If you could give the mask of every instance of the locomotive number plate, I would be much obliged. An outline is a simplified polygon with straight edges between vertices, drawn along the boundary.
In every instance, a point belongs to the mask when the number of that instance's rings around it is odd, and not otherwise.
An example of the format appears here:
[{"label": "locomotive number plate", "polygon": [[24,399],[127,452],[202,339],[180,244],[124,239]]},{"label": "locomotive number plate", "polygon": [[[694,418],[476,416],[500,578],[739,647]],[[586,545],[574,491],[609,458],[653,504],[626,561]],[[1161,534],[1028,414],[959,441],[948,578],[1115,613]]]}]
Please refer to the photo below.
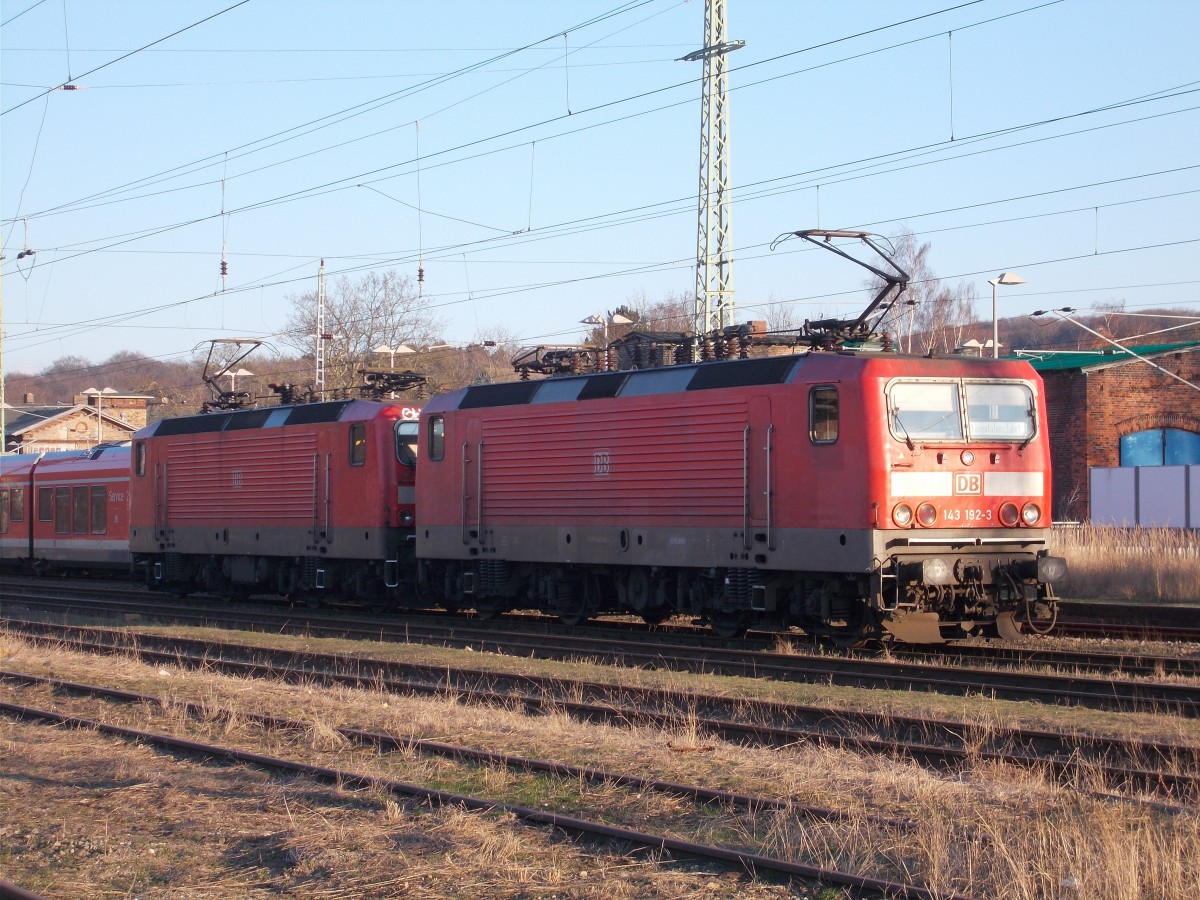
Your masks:
[{"label": "locomotive number plate", "polygon": [[968,508],[964,509],[954,508],[943,508],[940,512],[940,520],[944,522],[960,522],[975,523],[992,522],[994,512],[990,509]]}]

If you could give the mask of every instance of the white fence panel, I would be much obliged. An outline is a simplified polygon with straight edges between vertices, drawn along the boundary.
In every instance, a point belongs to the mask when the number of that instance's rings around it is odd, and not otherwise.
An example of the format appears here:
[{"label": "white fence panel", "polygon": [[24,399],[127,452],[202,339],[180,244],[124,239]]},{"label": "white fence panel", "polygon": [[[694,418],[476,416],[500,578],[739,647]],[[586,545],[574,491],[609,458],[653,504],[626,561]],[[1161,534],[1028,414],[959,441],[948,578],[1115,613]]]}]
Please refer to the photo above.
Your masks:
[{"label": "white fence panel", "polygon": [[1094,468],[1089,471],[1091,524],[1124,527],[1152,527],[1200,528],[1200,466],[1185,466]]}]

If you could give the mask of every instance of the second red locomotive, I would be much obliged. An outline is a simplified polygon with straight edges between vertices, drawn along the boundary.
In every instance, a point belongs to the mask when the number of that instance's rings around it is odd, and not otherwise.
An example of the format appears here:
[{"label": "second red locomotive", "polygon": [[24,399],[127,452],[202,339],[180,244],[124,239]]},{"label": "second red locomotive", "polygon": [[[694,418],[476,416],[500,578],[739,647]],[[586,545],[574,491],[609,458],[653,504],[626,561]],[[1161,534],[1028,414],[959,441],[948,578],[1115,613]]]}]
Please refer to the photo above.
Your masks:
[{"label": "second red locomotive", "polygon": [[404,404],[348,400],[215,413],[157,421],[135,434],[133,445],[130,549],[151,585],[182,592],[205,590],[229,597],[268,592],[316,601],[327,595],[384,606],[411,593],[414,565],[415,472],[418,408]]}]

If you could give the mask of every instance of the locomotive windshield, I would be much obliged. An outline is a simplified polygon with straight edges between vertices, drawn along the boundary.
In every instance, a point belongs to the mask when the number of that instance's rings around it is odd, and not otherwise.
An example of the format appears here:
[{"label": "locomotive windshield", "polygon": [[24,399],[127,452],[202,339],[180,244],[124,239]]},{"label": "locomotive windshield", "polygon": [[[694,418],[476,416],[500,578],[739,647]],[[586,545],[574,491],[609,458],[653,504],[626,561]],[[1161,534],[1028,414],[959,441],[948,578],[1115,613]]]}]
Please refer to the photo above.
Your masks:
[{"label": "locomotive windshield", "polygon": [[418,450],[418,421],[397,421],[395,428],[396,450],[397,460],[404,465],[411,466],[415,464]]},{"label": "locomotive windshield", "polygon": [[1034,403],[1032,391],[1023,383],[963,382],[947,381],[893,382],[888,391],[889,418],[893,433],[898,439],[910,442],[917,440],[954,442],[966,439],[973,441],[1026,440],[1032,436],[1034,425]]}]

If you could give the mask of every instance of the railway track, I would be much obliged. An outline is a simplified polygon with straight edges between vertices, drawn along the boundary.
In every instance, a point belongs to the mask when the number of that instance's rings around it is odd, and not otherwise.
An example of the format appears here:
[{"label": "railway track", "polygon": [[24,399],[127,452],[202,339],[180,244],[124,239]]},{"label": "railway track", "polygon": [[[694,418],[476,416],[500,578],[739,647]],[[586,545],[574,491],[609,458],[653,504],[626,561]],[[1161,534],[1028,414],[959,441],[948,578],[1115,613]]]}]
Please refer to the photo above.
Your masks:
[{"label": "railway track", "polygon": [[[896,652],[893,658],[871,658],[861,655],[822,655],[751,650],[744,644],[719,646],[641,631],[575,630],[568,633],[513,629],[494,621],[482,624],[459,618],[446,621],[412,617],[406,620],[333,617],[308,610],[198,608],[127,591],[104,598],[71,593],[54,597],[38,591],[19,593],[6,586],[8,599],[63,611],[134,615],[174,623],[424,643],[551,659],[583,658],[622,665],[866,688],[931,692],[952,695],[977,694],[998,699],[1084,706],[1095,709],[1165,712],[1191,717],[1200,716],[1200,688],[1194,684],[1130,678],[1152,676],[1200,677],[1200,662],[1195,658],[1011,648],[958,647],[932,652],[916,648]],[[1065,667],[1070,674],[1020,671],[1010,665]],[[949,663],[954,661],[1007,664],[991,668]]]},{"label": "railway track", "polygon": [[814,741],[868,753],[907,757],[940,770],[987,761],[1044,771],[1064,783],[1088,783],[1099,777],[1112,789],[1152,792],[1186,801],[1200,799],[1200,748],[1149,741],[1109,739],[1033,729],[990,727],[982,729],[967,723],[639,687],[589,681],[405,663],[346,655],[288,651],[223,642],[173,638],[143,633],[10,621],[4,624],[32,638],[91,652],[131,654],[149,662],[206,668],[244,677],[265,677],[382,689],[396,693],[443,695],[448,692],[469,702],[507,706],[516,704],[532,712],[564,712],[579,719],[620,724],[635,722],[670,728],[688,723],[723,739],[772,746]]},{"label": "railway track", "polygon": [[[687,840],[660,833],[651,833],[613,824],[599,816],[572,815],[465,794],[433,789],[386,777],[258,753],[233,746],[202,742],[11,702],[0,702],[0,712],[17,719],[54,726],[90,730],[118,739],[157,747],[171,754],[198,757],[207,764],[242,764],[350,789],[363,788],[386,792],[426,806],[454,806],[484,814],[507,813],[526,825],[555,828],[588,838],[609,840],[666,854],[710,861],[753,872],[768,872],[821,885],[849,887],[861,895],[928,900],[936,898],[971,900],[963,895],[934,892],[922,886],[805,864],[736,847]],[[62,684],[61,688],[89,692],[92,696],[141,703],[141,696],[92,686]],[[309,723],[263,717],[257,723],[266,729],[310,728]],[[389,736],[364,732],[354,736],[368,746],[389,748]],[[672,785],[663,788],[677,793],[688,786]],[[745,798],[770,802],[771,798]],[[715,802],[731,802],[727,796]],[[711,802],[697,795],[697,801]]]}]

